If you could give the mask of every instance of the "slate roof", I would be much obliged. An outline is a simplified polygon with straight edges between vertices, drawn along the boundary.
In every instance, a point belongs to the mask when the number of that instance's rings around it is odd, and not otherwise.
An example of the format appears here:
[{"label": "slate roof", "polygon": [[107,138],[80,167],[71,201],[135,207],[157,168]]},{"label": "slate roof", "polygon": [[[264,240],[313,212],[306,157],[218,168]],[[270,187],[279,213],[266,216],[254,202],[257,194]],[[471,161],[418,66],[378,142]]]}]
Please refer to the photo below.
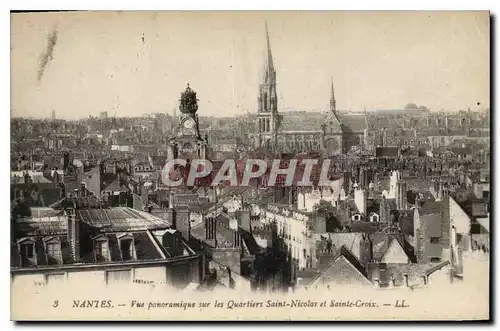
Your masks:
[{"label": "slate roof", "polygon": [[353,221],[350,226],[350,230],[351,232],[362,233],[373,233],[378,231],[378,226],[377,222],[354,221]]},{"label": "slate roof", "polygon": [[[133,237],[133,246],[136,256],[137,257],[131,261],[145,261],[163,259],[165,258],[159,246],[155,241],[155,238],[147,231],[138,231],[134,232],[127,232],[127,234]],[[103,235],[107,238],[109,244],[110,260],[105,262],[121,262],[125,261],[122,257],[121,251],[119,245],[119,239],[118,237],[119,233],[107,233]],[[81,261],[88,263],[97,263],[93,250],[81,257]]]},{"label": "slate roof", "polygon": [[378,232],[374,233],[369,237],[372,242],[373,252],[373,258],[375,261],[379,261],[383,258],[390,246],[393,241],[396,240],[402,248],[410,261],[413,263],[417,262],[414,250],[410,243],[405,239],[403,235],[397,234],[388,234],[384,232]]},{"label": "slate roof", "polygon": [[[78,218],[90,228],[82,228],[85,232],[93,233],[94,237],[84,235],[80,236],[81,258],[79,262],[84,263],[96,263],[100,262],[111,263],[123,261],[119,243],[121,236],[125,234],[133,239],[134,258],[128,261],[141,261],[163,259],[173,256],[167,249],[163,248],[156,237],[149,230],[170,230],[170,224],[148,213],[134,210],[126,207],[104,209],[82,209],[74,211]],[[68,241],[68,219],[64,211],[50,208],[34,208],[33,216],[18,218],[14,224],[15,236],[22,242],[26,241],[34,244],[36,261],[22,257],[17,244],[12,245],[11,260],[13,267],[41,267],[51,265],[64,265],[74,263],[72,248]],[[110,255],[108,260],[97,261],[93,249],[93,238],[104,238],[108,241]],[[57,261],[47,256],[44,240],[55,240],[60,242],[62,260]],[[183,255],[195,253],[179,238],[184,251]]]},{"label": "slate roof", "polygon": [[428,200],[423,203],[422,207],[418,208],[419,214],[421,216],[431,214],[440,214],[441,212],[441,202],[439,201],[434,201]]},{"label": "slate roof", "polygon": [[50,205],[50,208],[56,209],[77,208],[75,209],[96,208],[100,208],[101,204],[97,198],[93,196],[86,196],[81,197],[66,197]]},{"label": "slate roof", "polygon": [[[330,264],[325,264],[320,271],[318,270],[317,274],[311,278],[309,283],[303,285],[312,286],[319,281],[321,277],[327,273],[329,269],[339,265],[341,271],[340,273],[328,274],[329,278],[333,278],[334,282],[338,283],[349,284],[357,283],[361,275],[361,279],[365,280],[368,285],[369,282],[366,270],[360,262],[352,252],[345,246],[341,246],[332,256]],[[349,269],[342,265],[346,260],[348,264],[353,269]],[[351,271],[354,271],[358,273],[358,275],[352,273]]]},{"label": "slate roof", "polygon": [[84,222],[96,228],[102,228],[108,231],[118,232],[122,231],[143,230],[147,229],[151,230],[166,229],[171,226],[168,221],[157,217],[152,214],[127,207],[112,207],[114,208],[98,209],[84,209],[76,211],[77,216]]}]

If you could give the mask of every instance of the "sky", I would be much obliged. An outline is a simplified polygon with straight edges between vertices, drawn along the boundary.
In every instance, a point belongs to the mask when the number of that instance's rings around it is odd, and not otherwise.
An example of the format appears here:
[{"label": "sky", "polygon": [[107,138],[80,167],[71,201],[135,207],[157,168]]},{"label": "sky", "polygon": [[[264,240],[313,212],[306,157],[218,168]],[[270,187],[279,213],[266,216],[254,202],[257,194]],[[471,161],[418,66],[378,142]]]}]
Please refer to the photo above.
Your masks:
[{"label": "sky", "polygon": [[23,13],[11,15],[11,110],[14,117],[50,117],[53,109],[58,118],[73,119],[97,115],[106,110],[109,116],[139,116],[146,113],[162,112],[172,114],[187,83],[199,94],[199,116],[233,116],[256,111],[260,77],[264,65],[266,48],[265,25],[267,21],[277,78],[278,106],[280,110],[298,110],[315,111],[329,109],[330,83],[333,78],[338,109],[356,111],[378,109],[401,109],[409,102],[427,106],[433,111],[466,109],[480,103],[482,107],[489,107],[490,93],[490,33],[488,12],[292,12],[150,12]]}]

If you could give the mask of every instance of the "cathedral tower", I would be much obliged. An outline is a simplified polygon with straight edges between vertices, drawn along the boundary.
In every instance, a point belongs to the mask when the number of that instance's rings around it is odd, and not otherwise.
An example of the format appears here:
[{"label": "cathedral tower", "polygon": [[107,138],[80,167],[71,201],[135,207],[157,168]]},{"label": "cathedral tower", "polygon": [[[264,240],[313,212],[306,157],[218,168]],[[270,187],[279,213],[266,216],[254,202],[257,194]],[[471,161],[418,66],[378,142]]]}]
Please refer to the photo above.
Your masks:
[{"label": "cathedral tower", "polygon": [[258,107],[256,127],[257,135],[257,147],[264,147],[270,149],[274,149],[276,146],[278,124],[279,118],[277,101],[276,82],[276,72],[274,67],[267,24],[266,25],[266,35],[267,49],[265,63],[262,80],[260,84],[258,103]]}]

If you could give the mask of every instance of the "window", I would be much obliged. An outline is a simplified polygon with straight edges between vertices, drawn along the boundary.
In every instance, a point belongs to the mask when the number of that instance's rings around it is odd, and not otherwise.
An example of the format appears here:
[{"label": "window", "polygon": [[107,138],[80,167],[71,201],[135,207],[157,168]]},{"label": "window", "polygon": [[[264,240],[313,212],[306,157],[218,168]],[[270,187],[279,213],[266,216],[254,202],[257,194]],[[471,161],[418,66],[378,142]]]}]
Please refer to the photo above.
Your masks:
[{"label": "window", "polygon": [[110,260],[109,259],[109,252],[108,248],[107,241],[96,241],[95,247],[96,251],[95,249],[96,258],[97,262]]},{"label": "window", "polygon": [[130,281],[132,277],[132,270],[127,270],[106,271],[106,284],[111,285],[117,283],[119,283],[130,282]]},{"label": "window", "polygon": [[59,262],[61,259],[61,252],[59,243],[47,243],[46,246],[46,251],[48,258],[51,258],[57,260],[54,262]]},{"label": "window", "polygon": [[29,259],[33,259],[34,257],[34,245],[30,243],[26,243],[28,244],[22,244],[21,248],[21,252],[23,256]]},{"label": "window", "polygon": [[120,243],[122,256],[123,260],[130,260],[133,258],[132,249],[132,243],[133,243],[132,239],[122,239]]},{"label": "window", "polygon": [[430,237],[430,243],[435,244],[439,244],[439,239],[441,238],[437,237]]}]

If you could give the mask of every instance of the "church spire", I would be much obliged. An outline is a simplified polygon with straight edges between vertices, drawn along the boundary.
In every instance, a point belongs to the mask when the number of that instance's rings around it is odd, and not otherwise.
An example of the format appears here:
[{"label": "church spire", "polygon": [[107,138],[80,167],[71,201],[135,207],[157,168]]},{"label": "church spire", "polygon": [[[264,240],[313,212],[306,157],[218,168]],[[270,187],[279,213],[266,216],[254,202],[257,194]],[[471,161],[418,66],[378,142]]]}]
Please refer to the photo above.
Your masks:
[{"label": "church spire", "polygon": [[270,41],[268,30],[267,21],[265,24],[266,35],[267,49],[267,53],[264,79],[264,83],[266,84],[273,85],[276,83],[275,78],[276,78],[276,74],[274,68],[273,59],[271,50]]},{"label": "church spire", "polygon": [[364,107],[364,111],[365,125],[365,129],[369,130],[370,128],[367,112],[366,107]]},{"label": "church spire", "polygon": [[336,114],[336,102],[334,89],[333,78],[331,78],[331,90],[330,107],[330,112]]}]

